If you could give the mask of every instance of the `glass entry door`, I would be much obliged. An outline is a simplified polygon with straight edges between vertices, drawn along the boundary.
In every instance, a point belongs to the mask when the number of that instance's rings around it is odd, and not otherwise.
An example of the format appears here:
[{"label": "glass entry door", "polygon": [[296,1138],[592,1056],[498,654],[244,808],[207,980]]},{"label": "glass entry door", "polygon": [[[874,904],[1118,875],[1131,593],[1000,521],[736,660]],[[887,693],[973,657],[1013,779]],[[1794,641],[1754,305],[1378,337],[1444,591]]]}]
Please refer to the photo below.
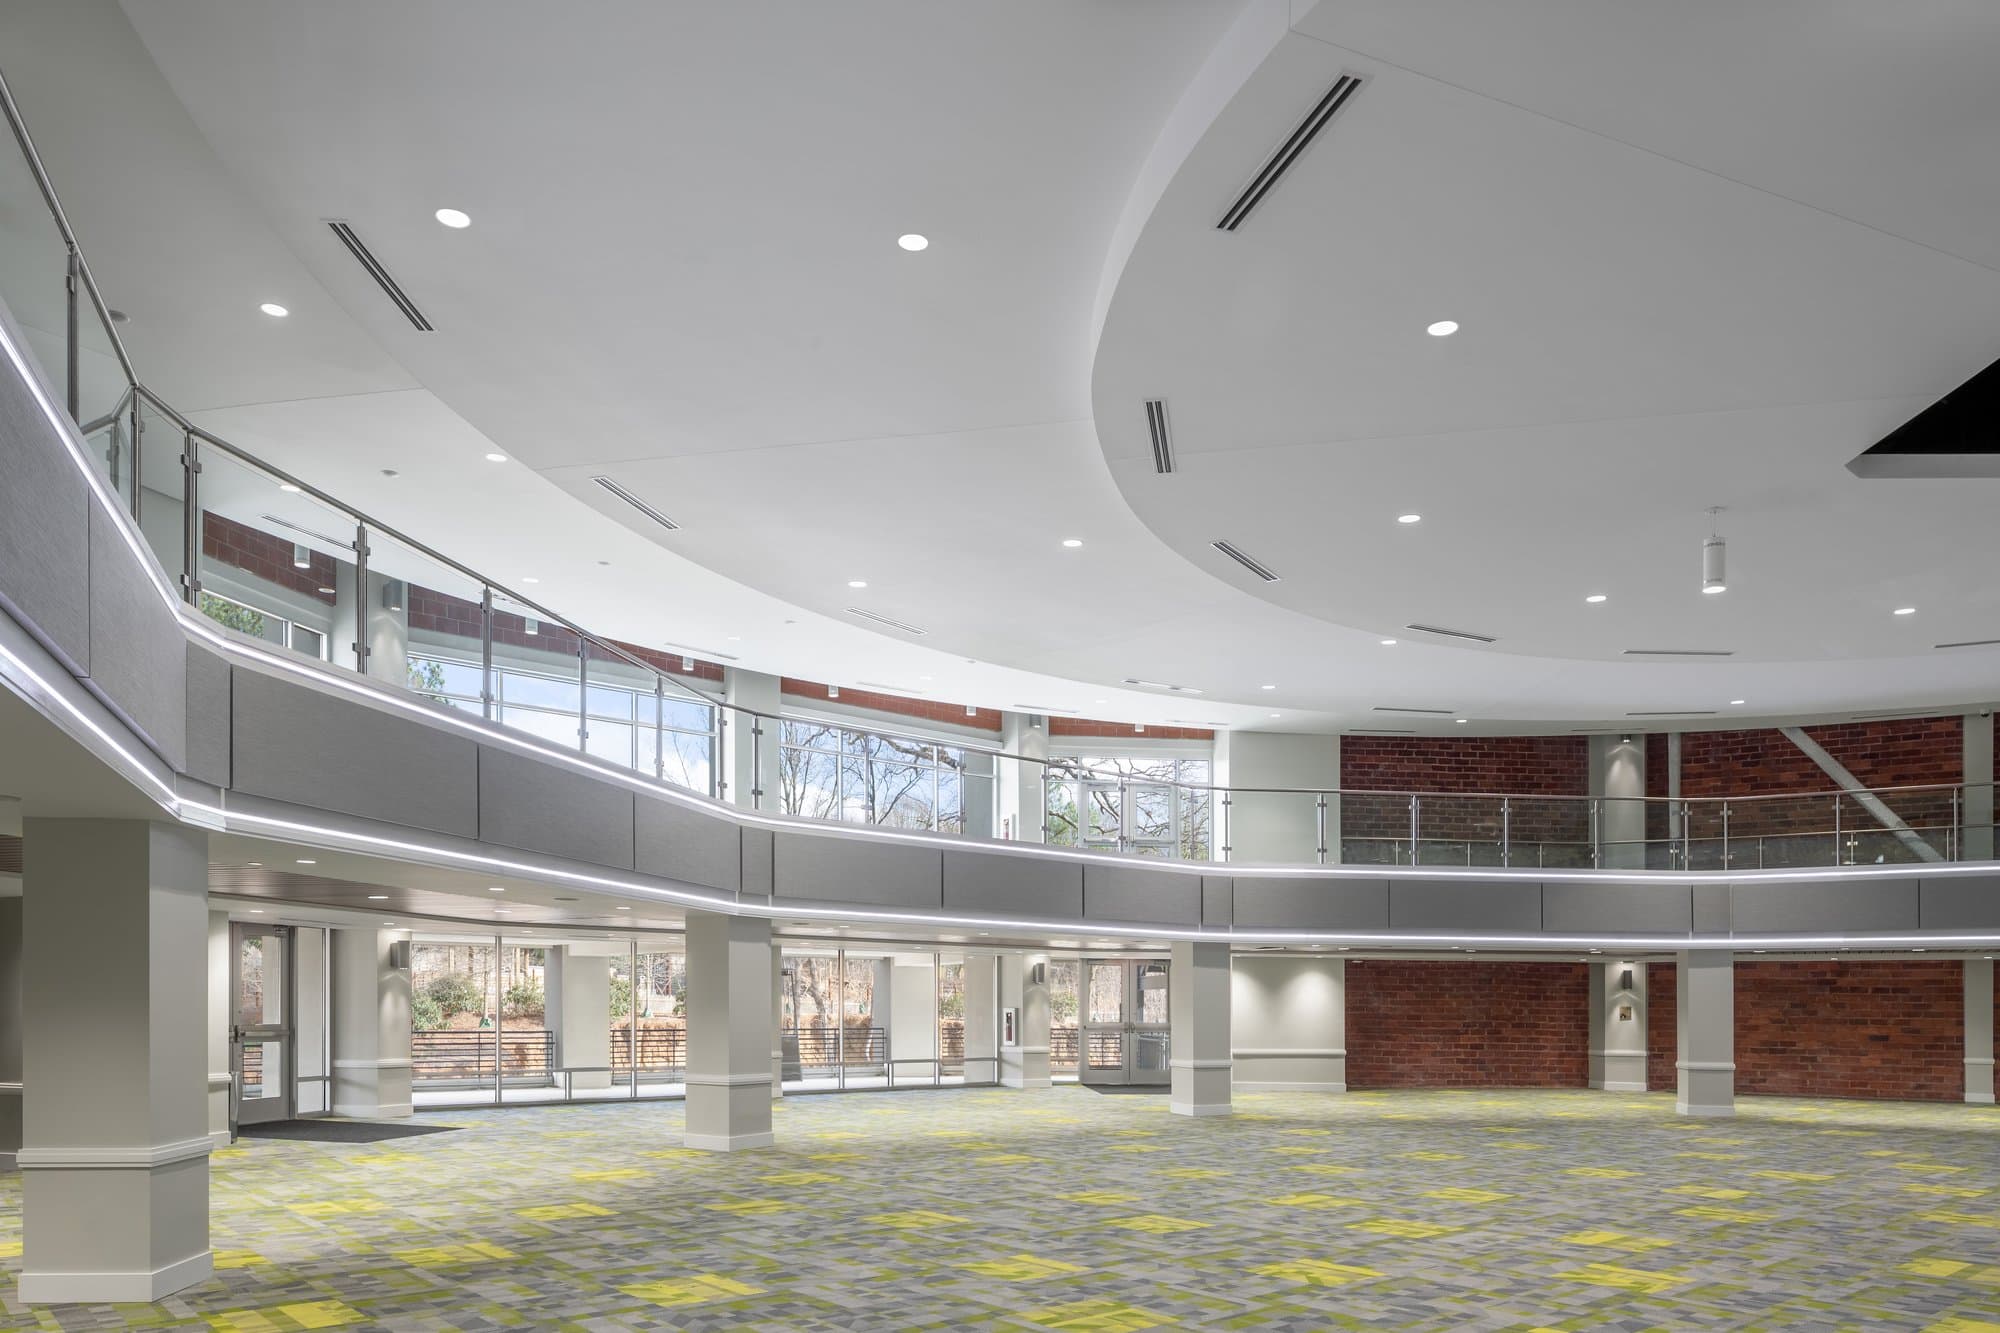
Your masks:
[{"label": "glass entry door", "polygon": [[1158,959],[1086,959],[1081,966],[1079,1081],[1089,1084],[1165,1084],[1170,1078],[1169,1049],[1168,962]]},{"label": "glass entry door", "polygon": [[293,1054],[291,941],[289,928],[231,923],[231,1062],[234,1079],[233,1116],[236,1125],[292,1119],[291,1058]]}]

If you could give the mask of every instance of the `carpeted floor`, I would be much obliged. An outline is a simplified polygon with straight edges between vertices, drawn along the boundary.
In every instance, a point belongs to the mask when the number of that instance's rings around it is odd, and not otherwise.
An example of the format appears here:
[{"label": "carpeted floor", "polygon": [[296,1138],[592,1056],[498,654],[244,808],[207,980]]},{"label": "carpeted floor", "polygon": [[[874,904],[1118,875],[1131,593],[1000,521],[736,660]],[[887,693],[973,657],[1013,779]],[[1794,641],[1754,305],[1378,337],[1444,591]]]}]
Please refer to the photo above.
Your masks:
[{"label": "carpeted floor", "polygon": [[[1536,1092],[1240,1095],[1235,1118],[1192,1121],[1170,1115],[1163,1100],[1062,1089],[801,1096],[779,1104],[777,1148],[723,1156],[679,1150],[679,1104],[454,1113],[427,1118],[472,1130],[373,1146],[248,1140],[214,1158],[215,1280],[156,1306],[20,1308],[6,1281],[7,1315],[22,1327],[78,1329],[185,1326],[240,1330],[379,1329],[1140,1329],[1861,1329],[2000,1330],[2000,1110],[1962,1106],[1747,1099],[1734,1121],[1681,1120],[1667,1096]],[[19,1267],[19,1176],[0,1176],[0,1252]]]}]

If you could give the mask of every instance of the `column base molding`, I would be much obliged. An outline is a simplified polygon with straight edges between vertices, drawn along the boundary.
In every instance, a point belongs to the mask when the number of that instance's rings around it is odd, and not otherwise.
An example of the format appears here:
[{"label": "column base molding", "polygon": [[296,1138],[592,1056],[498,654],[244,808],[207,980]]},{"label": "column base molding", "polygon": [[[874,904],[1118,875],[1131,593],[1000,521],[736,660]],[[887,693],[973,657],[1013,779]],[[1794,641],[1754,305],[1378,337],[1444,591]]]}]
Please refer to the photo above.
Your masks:
[{"label": "column base molding", "polygon": [[772,1147],[774,1143],[774,1132],[768,1130],[748,1134],[725,1135],[688,1133],[684,1135],[684,1146],[695,1150],[724,1152]]},{"label": "column base molding", "polygon": [[1648,1085],[1645,1081],[1611,1080],[1606,1080],[1600,1086],[1599,1090],[1610,1092],[1629,1093],[1637,1092],[1642,1093],[1648,1091]]},{"label": "column base molding", "polygon": [[1733,1117],[1736,1112],[1733,1104],[1711,1105],[1693,1104],[1676,1101],[1676,1113],[1697,1117]]},{"label": "column base molding", "polygon": [[1230,1058],[1212,1059],[1196,1059],[1174,1058],[1169,1061],[1169,1069],[1210,1070],[1229,1070],[1233,1063]]},{"label": "column base molding", "polygon": [[1020,1074],[1009,1074],[1003,1073],[1000,1080],[1001,1086],[1016,1089],[1046,1088],[1052,1085],[1051,1079],[1046,1076],[1032,1077]]},{"label": "column base molding", "polygon": [[205,1251],[150,1272],[21,1272],[16,1293],[20,1302],[35,1304],[74,1303],[149,1303],[213,1277],[213,1252]]},{"label": "column base molding", "polygon": [[1983,1093],[1973,1092],[1966,1092],[1964,1099],[1967,1104],[1991,1105],[1996,1103],[1995,1093],[1989,1092]]},{"label": "column base molding", "polygon": [[1229,1102],[1210,1104],[1170,1102],[1170,1112],[1174,1114],[1195,1117],[1227,1116],[1233,1111]]},{"label": "column base molding", "polygon": [[24,1146],[15,1154],[18,1166],[25,1170],[76,1170],[80,1169],[151,1170],[194,1159],[207,1157],[212,1150],[212,1140],[205,1134],[200,1137],[156,1145],[129,1147],[58,1146],[54,1147]]},{"label": "column base molding", "polygon": [[684,1076],[684,1087],[732,1087],[758,1085],[762,1086],[770,1083],[769,1072],[756,1072],[733,1074],[697,1074],[690,1072]]}]

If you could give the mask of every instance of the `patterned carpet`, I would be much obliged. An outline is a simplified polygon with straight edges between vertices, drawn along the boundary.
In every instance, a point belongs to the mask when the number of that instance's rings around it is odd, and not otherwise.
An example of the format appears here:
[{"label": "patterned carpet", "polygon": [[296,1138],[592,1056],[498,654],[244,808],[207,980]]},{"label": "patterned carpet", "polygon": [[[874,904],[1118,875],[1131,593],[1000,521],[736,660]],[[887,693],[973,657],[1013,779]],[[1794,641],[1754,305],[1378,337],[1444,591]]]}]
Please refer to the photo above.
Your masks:
[{"label": "patterned carpet", "polygon": [[[679,1150],[679,1104],[444,1113],[431,1118],[474,1130],[368,1146],[249,1140],[215,1157],[216,1280],[155,1306],[20,1308],[6,1281],[6,1314],[22,1328],[485,1329],[1210,1329],[1859,1329],[2000,1330],[2000,1111],[1962,1106],[1749,1099],[1731,1122],[1680,1120],[1667,1096],[1540,1092],[1241,1095],[1231,1120],[1173,1118],[1163,1101],[1061,1088],[1041,1092],[951,1091],[788,1098],[777,1112],[780,1147],[729,1156]],[[19,1267],[19,1176],[0,1176],[0,1252]]]}]

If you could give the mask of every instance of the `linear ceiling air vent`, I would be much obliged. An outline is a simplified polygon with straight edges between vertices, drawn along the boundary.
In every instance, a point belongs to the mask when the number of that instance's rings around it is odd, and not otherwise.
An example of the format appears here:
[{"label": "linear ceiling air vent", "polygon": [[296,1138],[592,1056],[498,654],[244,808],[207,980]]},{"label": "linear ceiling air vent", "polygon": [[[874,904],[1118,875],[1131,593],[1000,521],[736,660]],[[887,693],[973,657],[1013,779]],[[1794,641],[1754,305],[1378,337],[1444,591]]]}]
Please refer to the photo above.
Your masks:
[{"label": "linear ceiling air vent", "polygon": [[1356,75],[1342,74],[1253,178],[1216,225],[1218,229],[1232,232],[1238,228],[1305,151],[1324,127],[1361,85],[1362,79]]},{"label": "linear ceiling air vent", "polygon": [[1200,688],[1185,685],[1157,682],[1136,678],[1123,678],[1122,683],[1129,685],[1162,689],[1175,693],[1192,694],[1198,695],[1204,692]]},{"label": "linear ceiling air vent", "polygon": [[1352,728],[1349,734],[1392,735],[1416,735],[1415,731],[1408,729],[1362,728]]},{"label": "linear ceiling air vent", "polygon": [[1263,564],[1226,541],[1218,540],[1211,543],[1214,548],[1246,569],[1265,582],[1279,582],[1281,577]]},{"label": "linear ceiling air vent", "polygon": [[261,515],[262,521],[300,533],[338,548],[353,550],[353,539],[345,539],[329,535],[308,527],[268,514]]},{"label": "linear ceiling air vent", "polygon": [[1716,716],[1716,710],[1657,710],[1653,711],[1628,711],[1624,716],[1636,718],[1659,717],[1685,717]]},{"label": "linear ceiling air vent", "polygon": [[1733,650],[1642,649],[1622,649],[1622,655],[1635,656],[1693,657],[1726,657],[1733,656]]},{"label": "linear ceiling air vent", "polygon": [[328,226],[418,331],[434,331],[435,328],[353,230],[347,222],[338,220],[328,222]]},{"label": "linear ceiling air vent", "polygon": [[1938,650],[1981,646],[1991,646],[2000,645],[2000,639],[1987,639],[1985,640],[1961,641],[1935,644],[1933,648]]},{"label": "linear ceiling air vent", "polygon": [[1170,474],[1175,470],[1172,446],[1164,400],[1152,399],[1145,402],[1148,427],[1156,473],[1161,474]]},{"label": "linear ceiling air vent", "polygon": [[1413,623],[1406,625],[1406,629],[1432,635],[1487,644],[1498,642],[1495,637],[1466,631]]},{"label": "linear ceiling air vent", "polygon": [[862,688],[875,690],[894,695],[908,697],[915,697],[923,695],[926,691],[880,682],[864,681],[855,682]]},{"label": "linear ceiling air vent", "polygon": [[590,477],[592,481],[660,525],[670,530],[679,530],[680,526],[660,511],[638,497],[608,476],[597,475]]},{"label": "linear ceiling air vent", "polygon": [[736,655],[677,644],[668,643],[661,646],[666,650],[683,655],[712,660],[736,661],[741,659]]},{"label": "linear ceiling air vent", "polygon": [[1373,706],[1371,711],[1398,714],[1450,716],[1455,716],[1455,710],[1430,708],[1383,706]]},{"label": "linear ceiling air vent", "polygon": [[847,613],[914,636],[925,636],[929,632],[922,628],[870,611],[853,607],[844,608]]}]

